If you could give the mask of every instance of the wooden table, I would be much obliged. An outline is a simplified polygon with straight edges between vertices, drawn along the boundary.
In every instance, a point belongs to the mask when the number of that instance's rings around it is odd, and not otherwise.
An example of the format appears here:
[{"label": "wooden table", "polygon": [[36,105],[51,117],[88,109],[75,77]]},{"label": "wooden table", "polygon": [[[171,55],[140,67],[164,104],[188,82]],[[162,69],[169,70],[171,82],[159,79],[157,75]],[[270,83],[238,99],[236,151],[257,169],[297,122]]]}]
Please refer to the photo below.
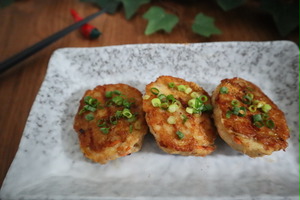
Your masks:
[{"label": "wooden table", "polygon": [[[299,43],[299,29],[285,37],[280,37],[270,16],[257,10],[254,5],[245,6],[229,12],[224,12],[212,1],[153,1],[152,5],[159,5],[179,16],[180,22],[170,35],[162,32],[145,37],[144,32],[147,22],[141,17],[148,9],[150,5],[144,5],[138,12],[136,16],[129,21],[125,20],[123,9],[113,15],[103,15],[90,22],[99,28],[103,33],[101,37],[93,41],[83,38],[79,31],[75,31],[43,50],[19,64],[12,70],[0,77],[0,125],[1,129],[0,134],[0,185],[1,185],[17,150],[28,115],[37,93],[45,76],[49,59],[55,49],[65,47],[96,47],[115,45],[146,43],[192,43],[226,41],[259,41],[282,40],[290,40]],[[84,3],[73,0],[65,0],[61,1],[57,0],[20,0],[5,8],[0,10],[0,60],[2,61],[11,56],[74,22],[69,13],[70,7],[76,10],[83,16],[87,16],[100,9],[88,3]],[[214,36],[207,38],[192,33],[191,27],[194,17],[198,12],[202,12],[216,19],[216,25],[222,30],[223,34]]]}]

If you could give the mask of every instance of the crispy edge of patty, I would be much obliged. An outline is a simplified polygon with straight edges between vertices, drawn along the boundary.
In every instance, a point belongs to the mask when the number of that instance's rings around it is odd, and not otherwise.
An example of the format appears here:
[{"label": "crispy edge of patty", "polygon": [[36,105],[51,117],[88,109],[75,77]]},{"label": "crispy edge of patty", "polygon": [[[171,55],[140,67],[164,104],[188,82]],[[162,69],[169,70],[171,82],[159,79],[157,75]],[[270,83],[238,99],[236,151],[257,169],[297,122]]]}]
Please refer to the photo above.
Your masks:
[{"label": "crispy edge of patty", "polygon": [[[82,98],[76,115],[74,121],[74,128],[78,135],[81,150],[86,157],[101,164],[104,164],[111,160],[131,154],[140,150],[142,145],[143,139],[148,130],[148,128],[145,119],[145,114],[142,108],[142,93],[135,88],[125,84],[110,84],[97,86],[92,90],[87,90]],[[103,103],[108,100],[105,96],[105,91],[112,91],[115,90],[119,90],[129,98],[135,98],[135,103],[130,110],[134,113],[138,113],[138,119],[133,124],[132,132],[130,133],[130,126],[126,119],[121,119],[108,134],[102,134],[97,126],[96,121],[101,118],[107,119],[118,110],[122,109],[123,107],[118,108],[115,106],[106,107],[103,109],[99,109],[94,113],[96,117],[95,121],[89,123],[84,117],[84,115],[79,115],[78,112],[84,107],[84,96],[91,96],[100,102]]]},{"label": "crispy edge of patty", "polygon": [[[289,137],[289,131],[284,114],[278,107],[259,87],[252,83],[241,78],[235,77],[236,78],[222,80],[212,94],[213,112],[214,121],[217,128],[219,134],[224,141],[230,146],[234,149],[247,155],[251,157],[258,157],[271,154],[275,151],[284,150],[288,145],[286,141]],[[272,106],[272,110],[269,112],[272,112],[271,118],[276,124],[280,126],[278,134],[280,144],[272,145],[268,145],[268,141],[272,140],[270,136],[263,132],[269,131],[265,126],[262,130],[252,125],[251,116],[251,112],[247,111],[247,117],[241,118],[235,121],[231,123],[227,123],[229,119],[224,116],[226,112],[224,102],[219,102],[220,88],[224,86],[228,87],[230,93],[230,89],[235,90],[239,87],[247,87],[252,88],[255,93],[255,96],[257,96],[263,101]],[[261,134],[261,137],[266,137],[261,139],[262,141],[256,139],[257,134]],[[229,99],[227,103],[234,99]],[[228,105],[229,108],[232,105]],[[251,134],[245,134],[246,132]],[[271,143],[274,143],[273,139]],[[231,125],[233,123],[236,125]]]},{"label": "crispy edge of patty", "polygon": [[[212,121],[211,113],[202,113],[202,115],[196,114],[189,114],[184,110],[187,106],[187,102],[191,99],[190,95],[175,89],[168,88],[168,83],[173,82],[177,85],[187,85],[195,91],[205,95],[208,97],[208,103],[210,103],[210,96],[206,91],[195,83],[186,81],[183,79],[170,76],[160,76],[155,81],[148,84],[145,90],[145,95],[150,95],[149,99],[143,101],[143,108],[146,113],[146,120],[149,127],[150,131],[154,136],[159,147],[164,151],[171,154],[178,154],[188,156],[188,155],[199,156],[205,156],[213,152],[216,148],[214,141],[216,137],[215,128]],[[167,111],[152,106],[151,101],[155,96],[149,91],[153,87],[163,90],[161,92],[166,95],[173,94],[175,98],[180,100],[182,106],[174,113],[170,113]],[[179,140],[176,134],[177,129],[178,130],[189,133],[183,139]],[[175,116],[176,120],[176,125],[167,124],[167,118],[170,116]],[[181,115],[185,115],[189,118],[184,125],[182,122]]]}]

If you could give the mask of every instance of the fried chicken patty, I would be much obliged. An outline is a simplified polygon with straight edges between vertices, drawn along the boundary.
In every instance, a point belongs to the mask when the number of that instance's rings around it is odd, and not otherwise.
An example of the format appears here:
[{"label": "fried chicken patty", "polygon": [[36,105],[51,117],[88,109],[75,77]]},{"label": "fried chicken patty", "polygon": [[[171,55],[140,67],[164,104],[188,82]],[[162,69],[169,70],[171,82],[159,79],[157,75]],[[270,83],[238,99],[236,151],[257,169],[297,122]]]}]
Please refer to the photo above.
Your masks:
[{"label": "fried chicken patty", "polygon": [[145,93],[143,97],[143,108],[146,114],[146,120],[149,127],[150,131],[154,136],[159,147],[166,152],[171,154],[175,154],[199,156],[205,156],[213,152],[215,149],[214,141],[216,136],[214,126],[212,122],[211,115],[212,108],[210,103],[210,97],[206,91],[195,83],[186,81],[182,79],[169,76],[160,76],[156,81],[151,83],[146,86]]},{"label": "fried chicken patty", "polygon": [[272,152],[284,149],[288,146],[287,140],[289,137],[289,131],[284,114],[261,90],[259,87],[248,81],[236,77],[236,78],[222,80],[220,84],[213,93],[212,98],[213,108],[214,106],[213,114],[214,120],[221,138],[234,149],[250,156],[251,157],[257,157],[271,154]]},{"label": "fried chicken patty", "polygon": [[87,90],[80,102],[80,105],[74,121],[74,128],[78,135],[82,152],[88,158],[96,162],[103,164],[120,157],[128,155],[141,149],[143,139],[148,130],[143,110],[142,109],[142,94],[137,89],[125,84],[110,84],[108,85],[98,86],[92,90]]}]

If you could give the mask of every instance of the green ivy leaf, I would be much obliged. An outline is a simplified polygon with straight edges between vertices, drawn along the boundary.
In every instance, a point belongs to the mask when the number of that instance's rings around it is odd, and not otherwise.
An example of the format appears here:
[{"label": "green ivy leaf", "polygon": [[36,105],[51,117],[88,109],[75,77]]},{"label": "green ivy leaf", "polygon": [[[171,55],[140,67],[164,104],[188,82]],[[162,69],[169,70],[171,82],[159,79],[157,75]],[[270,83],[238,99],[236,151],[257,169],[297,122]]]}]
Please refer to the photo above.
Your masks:
[{"label": "green ivy leaf", "polygon": [[273,18],[277,28],[281,36],[285,36],[289,34],[292,31],[299,26],[299,1],[293,1],[289,3],[289,2],[278,0],[262,0],[261,8],[267,12],[272,15]]},{"label": "green ivy leaf", "polygon": [[206,37],[210,37],[210,35],[215,34],[219,34],[223,33],[214,25],[214,18],[207,16],[202,13],[198,13],[200,14],[197,14],[193,23],[192,28],[193,32]]},{"label": "green ivy leaf", "polygon": [[13,3],[15,0],[0,0],[0,8],[6,7],[7,6]]},{"label": "green ivy leaf", "polygon": [[240,6],[246,2],[246,0],[217,0],[217,4],[225,11],[227,11],[231,10]]},{"label": "green ivy leaf", "polygon": [[149,35],[160,30],[163,30],[167,32],[168,33],[170,33],[177,23],[178,23],[179,19],[176,15],[166,13],[161,7],[153,6],[143,15],[143,18],[148,20],[148,23],[145,32],[146,35]]},{"label": "green ivy leaf", "polygon": [[114,14],[116,11],[121,2],[121,0],[79,0],[82,2],[87,2],[94,3],[101,8],[107,8],[107,12],[111,14]]},{"label": "green ivy leaf", "polygon": [[126,19],[129,19],[136,13],[140,6],[142,6],[142,5],[150,2],[150,0],[121,0],[121,2],[122,2],[124,6]]}]

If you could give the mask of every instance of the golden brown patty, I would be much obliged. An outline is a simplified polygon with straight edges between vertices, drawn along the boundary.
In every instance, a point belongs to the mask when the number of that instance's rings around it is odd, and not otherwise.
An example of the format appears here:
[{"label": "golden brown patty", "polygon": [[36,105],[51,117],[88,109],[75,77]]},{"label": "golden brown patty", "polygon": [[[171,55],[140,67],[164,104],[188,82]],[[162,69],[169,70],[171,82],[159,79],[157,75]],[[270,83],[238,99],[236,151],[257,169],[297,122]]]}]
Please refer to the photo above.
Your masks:
[{"label": "golden brown patty", "polygon": [[213,93],[212,100],[214,108],[214,119],[220,136],[233,148],[252,157],[256,157],[265,155],[269,155],[274,151],[285,149],[288,145],[286,140],[289,138],[289,131],[284,114],[256,85],[240,78],[223,79],[220,84]]},{"label": "golden brown patty", "polygon": [[188,82],[182,79],[169,76],[160,76],[156,81],[151,83],[146,86],[146,93],[143,98],[143,108],[146,113],[146,120],[151,132],[154,136],[159,147],[167,153],[185,155],[204,156],[213,152],[215,149],[214,141],[216,136],[214,127],[210,117],[212,108],[210,104],[210,98],[207,92],[193,82]]},{"label": "golden brown patty", "polygon": [[128,85],[122,84],[112,84],[108,85],[98,86],[95,89],[86,91],[80,102],[78,112],[75,117],[74,128],[78,134],[80,142],[80,146],[82,151],[87,158],[99,163],[104,164],[111,160],[139,151],[141,147],[144,136],[147,132],[148,128],[144,117],[144,113],[142,109],[142,95],[138,90]]}]

